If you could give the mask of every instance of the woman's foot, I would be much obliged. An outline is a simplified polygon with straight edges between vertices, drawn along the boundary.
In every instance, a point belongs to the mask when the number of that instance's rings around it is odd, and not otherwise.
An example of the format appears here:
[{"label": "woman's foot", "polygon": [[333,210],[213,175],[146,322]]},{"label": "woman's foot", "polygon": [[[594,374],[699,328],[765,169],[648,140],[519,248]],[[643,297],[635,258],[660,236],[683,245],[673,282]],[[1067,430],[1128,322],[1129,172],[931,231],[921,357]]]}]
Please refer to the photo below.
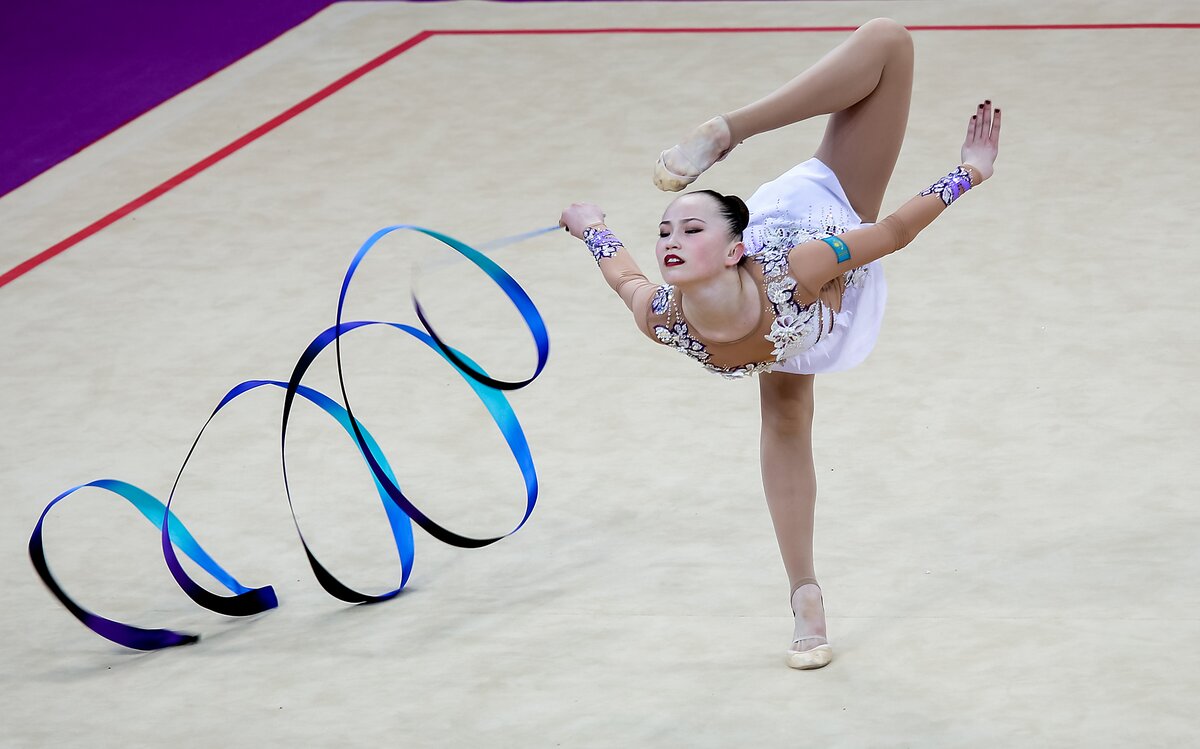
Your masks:
[{"label": "woman's foot", "polygon": [[793,610],[795,614],[795,626],[792,644],[787,653],[787,665],[792,668],[801,669],[813,669],[823,667],[832,661],[832,648],[828,643],[822,597],[819,586],[813,582],[801,585],[793,592],[791,600]]},{"label": "woman's foot", "polygon": [[681,143],[663,152],[655,166],[654,183],[659,189],[666,191],[678,191],[683,189],[715,163],[723,159],[732,148],[730,129],[724,117],[718,116],[700,125]]}]

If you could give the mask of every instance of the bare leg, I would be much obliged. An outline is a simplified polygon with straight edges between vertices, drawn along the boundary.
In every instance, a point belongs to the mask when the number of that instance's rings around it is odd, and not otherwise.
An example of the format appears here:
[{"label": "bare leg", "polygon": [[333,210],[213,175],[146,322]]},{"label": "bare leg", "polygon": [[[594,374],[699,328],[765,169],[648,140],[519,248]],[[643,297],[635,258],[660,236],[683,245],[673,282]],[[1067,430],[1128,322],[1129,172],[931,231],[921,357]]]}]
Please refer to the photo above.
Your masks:
[{"label": "bare leg", "polygon": [[912,37],[902,25],[886,18],[877,18],[863,25],[814,65],[767,96],[726,116],[733,144],[757,134],[823,114],[832,114],[816,156],[837,175],[854,210],[864,222],[876,220],[904,138],[912,92]]},{"label": "bare leg", "polygon": [[[792,651],[808,651],[828,643],[820,590],[816,583],[813,559],[813,539],[816,492],[816,480],[812,449],[812,425],[814,409],[814,375],[795,375],[783,373],[765,373],[760,375],[761,437],[761,472],[767,502],[792,593],[791,600],[796,619]],[[829,661],[818,658],[805,667],[818,667]]]},{"label": "bare leg", "polygon": [[683,143],[663,153],[655,181],[663,189],[680,190],[735,145],[752,136],[821,115],[832,114],[816,156],[836,173],[856,213],[865,221],[875,222],[904,137],[909,110],[913,76],[913,48],[910,33],[900,24],[889,19],[875,19],[865,24],[806,71],[762,99],[698,127]]},{"label": "bare leg", "polygon": [[761,457],[762,479],[769,509],[791,588],[795,588],[801,580],[815,579],[813,556],[813,522],[817,487],[812,451],[812,423],[814,411],[814,375],[798,375],[783,373],[765,373],[760,375],[761,437]]},{"label": "bare leg", "polygon": [[726,115],[732,143],[822,114],[832,114],[816,156],[834,171],[846,192],[853,208],[865,222],[876,220],[883,195],[897,159],[906,128],[913,80],[913,47],[910,34],[902,25],[889,19],[874,19],[856,30],[847,40],[820,59],[816,64],[763,99]]},{"label": "bare leg", "polygon": [[874,90],[853,106],[833,113],[827,125],[823,139],[815,155],[835,173],[856,212],[863,221],[875,223],[903,142],[909,113],[913,80],[913,46],[908,31],[900,27],[881,31],[880,45],[886,49],[889,56]]}]

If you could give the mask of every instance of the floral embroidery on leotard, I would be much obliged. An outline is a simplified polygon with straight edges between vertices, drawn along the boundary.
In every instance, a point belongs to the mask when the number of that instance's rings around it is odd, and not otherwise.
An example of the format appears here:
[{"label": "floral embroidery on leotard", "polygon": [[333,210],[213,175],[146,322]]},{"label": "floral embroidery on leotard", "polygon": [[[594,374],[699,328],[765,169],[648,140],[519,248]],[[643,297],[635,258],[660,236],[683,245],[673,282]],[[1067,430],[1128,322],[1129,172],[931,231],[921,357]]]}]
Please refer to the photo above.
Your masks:
[{"label": "floral embroidery on leotard", "polygon": [[770,370],[777,362],[773,361],[753,363],[744,364],[740,367],[722,368],[710,365],[706,365],[706,369],[711,372],[722,376],[728,379],[740,379],[751,375]]},{"label": "floral embroidery on leotard", "polygon": [[685,322],[679,321],[672,324],[655,326],[654,331],[657,338],[664,343],[697,360],[707,367],[712,367],[707,363],[710,356],[704,344],[692,337]]},{"label": "floral embroidery on leotard", "polygon": [[[768,300],[774,308],[775,319],[766,337],[774,346],[773,354],[777,362],[790,358],[811,348],[828,332],[832,332],[835,313],[820,300],[806,305],[798,303],[794,297],[797,281],[790,275],[789,256],[791,249],[804,242],[822,238],[816,234],[805,231],[791,223],[768,218],[759,228],[755,238],[760,244],[760,250],[748,257],[762,265]],[[847,287],[861,279],[866,271],[865,266],[842,274]],[[830,236],[846,232],[842,227],[827,224],[823,229]]]},{"label": "floral embroidery on leotard", "polygon": [[[768,369],[776,363],[774,361],[754,362],[734,367],[721,367],[710,362],[710,355],[703,343],[693,337],[677,305],[672,304],[669,310],[667,324],[654,326],[653,331],[657,339],[699,362],[708,371],[732,379],[737,379]],[[664,285],[656,292],[652,305],[652,310],[655,302],[662,302],[662,311],[668,311],[667,302],[675,302],[672,286]]]},{"label": "floral embroidery on leotard", "polygon": [[656,314],[665,314],[672,299],[673,291],[673,287],[665,284],[659,286],[656,290],[651,301],[651,309]]},{"label": "floral embroidery on leotard", "polygon": [[785,303],[791,300],[797,284],[796,280],[792,276],[787,276],[782,279],[771,281],[767,283],[767,299],[774,304],[780,304]]},{"label": "floral embroidery on leotard", "polygon": [[[776,317],[769,332],[765,337],[774,344],[773,354],[777,361],[788,358],[812,346],[818,338],[818,328],[809,309],[803,308],[801,314],[784,314]],[[793,304],[789,307],[800,309],[799,305]]]}]

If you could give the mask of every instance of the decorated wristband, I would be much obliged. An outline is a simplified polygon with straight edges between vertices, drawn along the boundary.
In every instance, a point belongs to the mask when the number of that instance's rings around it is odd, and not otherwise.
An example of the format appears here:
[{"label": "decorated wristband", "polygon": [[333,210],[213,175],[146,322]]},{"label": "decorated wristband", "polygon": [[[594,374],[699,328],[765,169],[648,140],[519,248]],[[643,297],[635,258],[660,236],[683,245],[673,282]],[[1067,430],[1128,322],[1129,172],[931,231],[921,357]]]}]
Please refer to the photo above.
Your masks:
[{"label": "decorated wristband", "polygon": [[618,250],[623,248],[622,242],[607,228],[587,227],[582,233],[584,242],[598,263],[602,259],[614,256]]},{"label": "decorated wristband", "polygon": [[971,175],[967,168],[963,166],[959,166],[949,174],[936,182],[919,194],[920,196],[931,195],[936,195],[943,201],[946,206],[950,206],[954,201],[973,186]]}]

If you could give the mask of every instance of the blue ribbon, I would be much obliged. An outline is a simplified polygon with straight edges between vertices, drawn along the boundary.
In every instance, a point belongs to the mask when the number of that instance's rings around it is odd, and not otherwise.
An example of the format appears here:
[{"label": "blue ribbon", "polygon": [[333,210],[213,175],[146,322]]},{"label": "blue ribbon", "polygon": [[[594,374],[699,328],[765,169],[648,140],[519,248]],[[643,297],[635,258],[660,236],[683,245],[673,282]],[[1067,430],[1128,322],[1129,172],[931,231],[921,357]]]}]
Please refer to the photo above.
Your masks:
[{"label": "blue ribbon", "polygon": [[[531,383],[543,372],[549,353],[549,339],[542,317],[528,295],[508,273],[480,251],[439,232],[411,225],[396,225],[377,230],[359,249],[346,272],[339,295],[335,325],[318,334],[300,356],[288,381],[252,380],[235,385],[217,404],[190,447],[165,504],[139,487],[119,480],[101,479],[67,489],[48,504],[37,521],[28,548],[36,573],[68,611],[96,634],[132,649],[153,650],[196,642],[200,636],[167,629],[145,629],[111,620],[84,609],[68,596],[49,571],[41,538],[44,520],[53,507],[82,488],[100,488],[125,499],[159,529],[164,560],[178,585],[191,599],[208,610],[231,616],[249,616],[278,606],[273,587],[245,587],[208,555],[170,508],[183,473],[207,427],[221,410],[244,393],[266,386],[284,389],[280,448],[285,493],[300,542],[318,582],[331,596],[350,603],[371,603],[391,599],[401,592],[409,580],[414,558],[413,522],[438,540],[464,549],[486,546],[518,531],[529,519],[537,502],[538,482],[530,449],[518,420],[503,391],[519,389]],[[406,333],[438,353],[457,370],[481,400],[504,437],[525,481],[526,511],[513,529],[499,536],[476,538],[455,533],[427,516],[405,496],[380,446],[351,409],[343,372],[340,338],[355,330],[380,324]],[[530,378],[508,382],[493,378],[467,355],[449,346],[435,331],[414,294],[413,304],[424,331],[396,322],[343,321],[344,304],[352,280],[363,258],[384,236],[403,229],[425,234],[457,251],[482,270],[504,291],[524,320],[537,348],[537,363]],[[302,534],[291,497],[286,464],[287,427],[297,395],[320,408],[338,422],[354,442],[369,470],[386,512],[401,566],[400,584],[383,594],[364,594],[345,585],[318,561]],[[305,374],[320,353],[332,343],[335,348],[341,403],[301,383]],[[233,595],[219,595],[204,588],[187,574],[179,559],[177,548]],[[494,248],[558,229],[549,227],[489,243]]]}]

